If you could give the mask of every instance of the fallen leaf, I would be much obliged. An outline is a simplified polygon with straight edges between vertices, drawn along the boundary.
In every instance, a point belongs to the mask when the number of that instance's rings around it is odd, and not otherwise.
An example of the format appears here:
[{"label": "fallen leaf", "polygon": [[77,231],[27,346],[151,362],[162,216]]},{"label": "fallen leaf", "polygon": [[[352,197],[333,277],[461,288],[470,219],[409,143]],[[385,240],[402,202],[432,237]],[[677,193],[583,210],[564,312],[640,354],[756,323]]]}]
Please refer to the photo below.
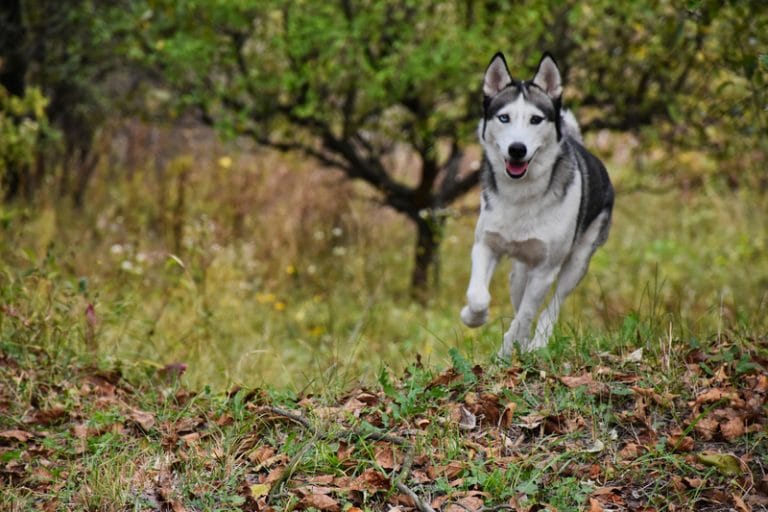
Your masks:
[{"label": "fallen leaf", "polygon": [[437,386],[445,386],[449,384],[460,377],[459,372],[453,368],[451,368],[443,372],[433,379],[427,387],[427,390]]},{"label": "fallen leaf", "polygon": [[466,496],[456,501],[456,503],[450,503],[444,510],[447,512],[477,512],[484,508],[484,501],[480,497],[474,496]]},{"label": "fallen leaf", "polygon": [[338,512],[340,509],[338,502],[333,498],[327,495],[318,494],[320,495],[312,495],[306,496],[300,500],[296,507],[297,509],[304,510],[310,508],[314,508],[323,512]]},{"label": "fallen leaf", "polygon": [[631,386],[630,389],[635,393],[648,399],[661,406],[666,407],[670,405],[674,396],[666,392],[663,396],[658,393],[652,389],[644,388],[637,386]]},{"label": "fallen leaf", "polygon": [[375,492],[387,490],[390,488],[390,481],[385,475],[371,468],[367,469],[351,482],[349,486],[350,489],[360,491]]},{"label": "fallen leaf", "polygon": [[253,499],[257,499],[268,494],[271,489],[271,484],[262,483],[260,484],[249,485],[249,489],[250,495]]},{"label": "fallen leaf", "polygon": [[392,445],[385,443],[378,443],[375,449],[374,457],[379,466],[385,469],[394,469],[400,466],[399,462],[397,460],[397,453]]},{"label": "fallen leaf", "polygon": [[734,502],[735,507],[738,512],[752,512],[752,508],[740,497],[734,494],[732,497]]},{"label": "fallen leaf", "polygon": [[342,410],[352,414],[355,418],[359,418],[363,409],[368,405],[354,397],[346,401],[342,407]]},{"label": "fallen leaf", "polygon": [[683,432],[678,429],[677,431],[673,431],[667,439],[667,446],[671,449],[678,452],[689,452],[693,450],[694,446],[694,440],[689,436],[683,435]]},{"label": "fallen leaf", "polygon": [[8,430],[0,432],[0,439],[4,439],[15,440],[21,442],[25,442],[34,437],[34,434],[23,430],[13,429],[15,430]]},{"label": "fallen leaf", "polygon": [[713,466],[726,476],[734,476],[743,473],[742,465],[740,459],[734,455],[729,453],[723,453],[706,451],[697,454],[697,459],[702,463],[709,466]]},{"label": "fallen leaf", "polygon": [[740,399],[737,392],[731,390],[727,391],[717,388],[713,388],[702,393],[697,396],[693,405],[694,409],[698,409],[703,404],[712,403],[724,400],[728,400],[731,402],[738,402]]},{"label": "fallen leaf", "polygon": [[712,418],[701,418],[694,426],[694,430],[701,436],[703,440],[708,441],[712,439],[716,433],[719,427],[719,424],[716,419]]},{"label": "fallen leaf", "polygon": [[701,488],[706,484],[706,480],[701,478],[695,477],[697,478],[691,477],[683,477],[683,481],[692,489],[697,489]]},{"label": "fallen leaf", "polygon": [[428,467],[427,472],[428,476],[433,480],[439,477],[443,477],[447,480],[452,480],[459,476],[466,468],[466,464],[459,461],[450,461],[448,464],[439,466],[432,466]]},{"label": "fallen leaf", "polygon": [[467,430],[472,430],[476,427],[477,423],[476,416],[466,408],[462,405],[459,410],[460,414],[460,418],[458,424],[460,429]]},{"label": "fallen leaf", "polygon": [[720,429],[723,436],[727,441],[730,441],[745,434],[745,427],[743,419],[738,416],[733,416],[725,422],[720,424]]},{"label": "fallen leaf", "polygon": [[253,463],[259,465],[263,463],[271,458],[275,456],[275,449],[270,446],[258,446],[247,455],[248,460]]},{"label": "fallen leaf", "polygon": [[619,451],[618,455],[621,460],[633,460],[640,456],[645,450],[645,448],[638,444],[633,442],[629,442]]},{"label": "fallen leaf", "polygon": [[504,428],[509,428],[512,424],[513,417],[517,407],[517,402],[509,402],[504,408],[500,416],[499,421],[499,427]]},{"label": "fallen leaf", "polygon": [[137,424],[146,432],[152,429],[155,424],[155,418],[153,414],[137,409],[130,409],[128,415],[128,419],[133,422]]},{"label": "fallen leaf", "polygon": [[601,505],[599,501],[593,498],[589,498],[589,503],[590,505],[589,512],[600,512],[604,511],[604,509],[602,505]]}]

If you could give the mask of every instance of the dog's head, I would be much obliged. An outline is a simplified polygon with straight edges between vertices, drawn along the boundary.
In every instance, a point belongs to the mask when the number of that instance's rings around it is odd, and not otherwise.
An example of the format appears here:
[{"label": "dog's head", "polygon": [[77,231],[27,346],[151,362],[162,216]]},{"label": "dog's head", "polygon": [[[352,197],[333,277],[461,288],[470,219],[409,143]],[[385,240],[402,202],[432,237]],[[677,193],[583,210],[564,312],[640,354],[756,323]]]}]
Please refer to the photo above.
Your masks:
[{"label": "dog's head", "polygon": [[523,81],[512,79],[503,55],[500,51],[492,59],[485,73],[483,84],[483,99],[484,115],[480,128],[481,141],[487,152],[503,160],[507,176],[513,179],[520,179],[526,175],[530,164],[540,150],[553,146],[561,139],[561,107],[562,85],[561,74],[552,56],[548,52],[544,54],[532,79]]}]

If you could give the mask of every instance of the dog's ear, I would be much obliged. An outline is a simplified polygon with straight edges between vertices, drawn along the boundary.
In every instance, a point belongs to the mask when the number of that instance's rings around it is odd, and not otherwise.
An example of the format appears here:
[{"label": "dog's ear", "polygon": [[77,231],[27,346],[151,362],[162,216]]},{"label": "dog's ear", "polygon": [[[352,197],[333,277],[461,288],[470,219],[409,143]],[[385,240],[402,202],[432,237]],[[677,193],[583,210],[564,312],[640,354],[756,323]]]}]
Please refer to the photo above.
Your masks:
[{"label": "dog's ear", "polygon": [[492,59],[486,70],[483,83],[483,93],[486,98],[493,97],[511,83],[512,79],[510,74],[503,54],[499,51]]},{"label": "dog's ear", "polygon": [[561,75],[558,67],[553,57],[547,51],[542,57],[532,82],[534,84],[546,92],[550,98],[557,99],[561,97],[563,89]]}]

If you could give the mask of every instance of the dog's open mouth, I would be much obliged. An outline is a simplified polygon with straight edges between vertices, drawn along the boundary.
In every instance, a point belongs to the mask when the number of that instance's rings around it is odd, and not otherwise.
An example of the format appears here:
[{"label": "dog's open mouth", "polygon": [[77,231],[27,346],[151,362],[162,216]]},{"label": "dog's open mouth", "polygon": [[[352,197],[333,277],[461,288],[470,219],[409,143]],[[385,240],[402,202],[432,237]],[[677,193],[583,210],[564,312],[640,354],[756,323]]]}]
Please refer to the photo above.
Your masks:
[{"label": "dog's open mouth", "polygon": [[506,172],[508,176],[514,179],[518,179],[523,177],[527,171],[529,161],[515,161],[505,160]]}]

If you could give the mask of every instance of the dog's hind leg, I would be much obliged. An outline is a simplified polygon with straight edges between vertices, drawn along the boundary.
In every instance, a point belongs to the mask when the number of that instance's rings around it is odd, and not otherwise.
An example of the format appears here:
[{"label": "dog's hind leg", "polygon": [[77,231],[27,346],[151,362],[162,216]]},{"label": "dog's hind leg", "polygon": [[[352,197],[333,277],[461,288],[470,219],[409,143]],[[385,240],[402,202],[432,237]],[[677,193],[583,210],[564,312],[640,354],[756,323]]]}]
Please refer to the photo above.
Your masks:
[{"label": "dog's hind leg", "polygon": [[538,320],[534,338],[528,346],[528,350],[534,350],[546,346],[553,332],[562,304],[566,298],[575,288],[586,274],[592,256],[598,247],[604,243],[607,235],[608,222],[610,222],[610,212],[606,211],[599,215],[580,238],[561,269],[552,299],[545,310],[541,314]]},{"label": "dog's hind leg", "polygon": [[513,269],[509,276],[510,298],[516,312],[519,310],[527,282],[528,278],[528,268],[526,264],[519,261],[513,261]]},{"label": "dog's hind leg", "polygon": [[460,315],[463,322],[470,327],[476,327],[485,323],[487,319],[489,306],[491,297],[488,289],[490,281],[498,261],[498,255],[483,242],[476,242],[472,249],[472,265],[470,281],[466,295],[467,305],[462,308]]},{"label": "dog's hind leg", "polygon": [[502,359],[511,356],[514,344],[518,343],[523,351],[531,350],[528,345],[532,322],[557,276],[557,268],[539,268],[529,270],[529,277],[516,315],[504,337],[503,344],[498,354]]}]

